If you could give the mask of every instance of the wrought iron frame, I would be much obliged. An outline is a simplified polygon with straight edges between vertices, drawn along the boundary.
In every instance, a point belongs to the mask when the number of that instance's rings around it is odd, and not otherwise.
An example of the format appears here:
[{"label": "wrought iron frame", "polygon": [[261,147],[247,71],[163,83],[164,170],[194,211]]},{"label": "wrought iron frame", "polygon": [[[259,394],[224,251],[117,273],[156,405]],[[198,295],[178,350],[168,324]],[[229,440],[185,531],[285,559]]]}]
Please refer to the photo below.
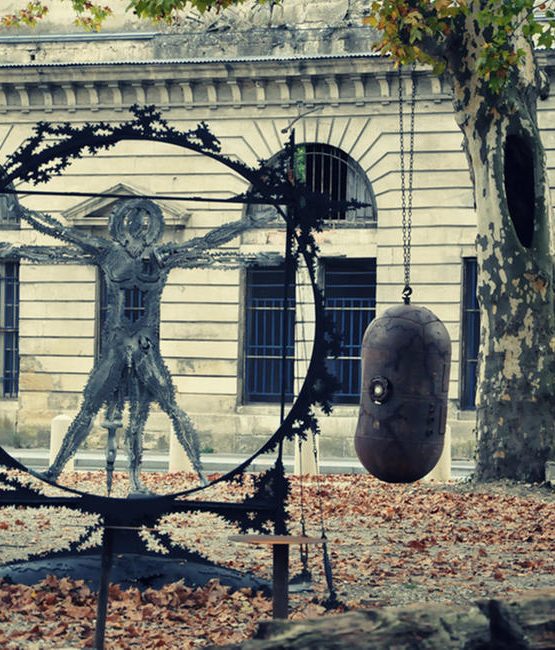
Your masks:
[{"label": "wrought iron frame", "polygon": [[[293,133],[278,164],[261,162],[254,168],[221,153],[220,143],[203,122],[190,131],[180,131],[169,125],[154,106],[132,106],[132,119],[115,125],[104,122],[88,123],[77,128],[68,123],[56,125],[44,122],[38,124],[33,135],[8,159],[0,184],[0,193],[13,193],[13,182],[43,183],[62,172],[73,160],[111,147],[124,140],[153,141],[176,145],[207,156],[237,172],[250,183],[250,190],[224,201],[242,203],[262,203],[274,206],[286,223],[287,241],[285,256],[290,278],[302,256],[306,264],[312,285],[315,308],[315,330],[313,351],[304,382],[292,407],[274,434],[252,455],[231,471],[211,482],[206,487],[198,486],[169,495],[158,495],[124,499],[96,495],[50,482],[66,496],[49,497],[32,488],[22,485],[4,470],[29,470],[0,447],[0,463],[5,469],[0,472],[0,506],[15,505],[31,507],[62,506],[102,516],[104,527],[134,529],[140,525],[152,526],[164,515],[175,512],[211,512],[236,525],[240,531],[268,532],[271,521],[276,534],[287,530],[285,506],[290,486],[284,472],[282,459],[283,441],[320,431],[313,407],[318,404],[325,414],[331,411],[331,398],[336,382],[326,369],[326,358],[338,350],[338,341],[325,317],[323,296],[316,281],[315,262],[319,253],[314,233],[322,229],[324,220],[330,211],[364,207],[360,202],[352,201],[339,204],[295,182],[293,170],[295,146]],[[253,493],[238,503],[192,500],[187,498],[220,482],[240,482],[248,468],[257,457],[278,450],[275,465],[255,478]],[[94,530],[90,529],[70,546],[69,553],[75,553]],[[169,540],[160,538],[171,553],[176,551]],[[188,548],[184,555],[199,556]],[[180,547],[178,554],[182,558],[185,552]],[[61,254],[59,262],[68,261]],[[203,201],[202,196],[189,198]]]}]

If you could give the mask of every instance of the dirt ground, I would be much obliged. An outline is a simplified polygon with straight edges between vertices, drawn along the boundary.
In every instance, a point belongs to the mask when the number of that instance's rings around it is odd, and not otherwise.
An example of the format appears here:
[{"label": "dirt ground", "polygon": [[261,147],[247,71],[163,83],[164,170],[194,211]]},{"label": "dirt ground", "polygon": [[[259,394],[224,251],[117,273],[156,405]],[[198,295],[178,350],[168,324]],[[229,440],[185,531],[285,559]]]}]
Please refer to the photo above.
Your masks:
[{"label": "dirt ground", "polygon": [[[303,514],[307,534],[320,536],[324,522],[335,591],[344,608],[361,608],[428,601],[463,603],[481,598],[555,586],[555,492],[551,486],[503,483],[475,484],[465,481],[442,484],[391,485],[360,475],[293,479],[290,503],[291,533],[300,533]],[[270,617],[271,603],[264,597],[244,591],[234,594],[213,583],[203,590],[189,590],[178,584],[153,593],[123,592],[113,587],[108,639],[110,648],[196,648],[207,644],[237,641],[251,635],[258,620]],[[0,646],[6,650],[90,647],[94,622],[94,595],[83,585],[54,580],[31,589],[0,583]],[[228,538],[238,531],[214,515],[171,515],[161,520],[158,527],[175,541],[200,551],[210,559],[229,567],[271,579],[271,558],[269,549],[229,543]],[[95,518],[65,510],[26,510],[5,507],[0,513],[0,562],[24,558],[28,552],[63,546],[73,539]],[[312,590],[291,595],[293,619],[326,614],[322,603],[328,595],[320,546],[309,550],[308,565],[313,577]],[[174,491],[187,484],[187,475],[147,475],[145,479],[159,490]],[[82,489],[103,479],[101,473],[74,473],[65,477],[70,483],[78,481]],[[291,550],[291,576],[301,570],[298,550]],[[208,498],[225,499],[227,487],[218,487]]]}]

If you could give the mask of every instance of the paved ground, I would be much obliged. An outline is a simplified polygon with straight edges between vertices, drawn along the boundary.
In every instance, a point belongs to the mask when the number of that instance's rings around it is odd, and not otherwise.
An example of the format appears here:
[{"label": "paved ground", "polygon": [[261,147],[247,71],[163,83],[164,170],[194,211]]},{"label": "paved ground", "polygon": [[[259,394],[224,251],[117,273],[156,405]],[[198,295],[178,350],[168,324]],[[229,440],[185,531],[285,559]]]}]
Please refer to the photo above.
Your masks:
[{"label": "paved ground", "polygon": [[[357,458],[323,458],[320,462],[321,474],[366,474],[366,470],[362,467]],[[244,457],[231,454],[204,454],[200,457],[207,472],[220,472],[229,471],[244,461]],[[48,460],[48,449],[23,449],[5,448],[12,456],[30,468],[39,470],[46,469]],[[80,450],[76,456],[75,469],[89,471],[103,468],[105,464],[105,456],[101,452],[86,450]],[[153,471],[168,471],[168,453],[148,451],[144,453],[143,470],[148,472]],[[465,460],[453,460],[452,465],[452,479],[461,478],[469,475],[474,467],[474,462]],[[258,458],[252,467],[252,472],[267,468],[273,462],[273,459]],[[116,463],[116,470],[124,471],[126,467],[126,453],[120,450]],[[284,457],[284,465],[288,471],[293,471],[293,457]]]}]

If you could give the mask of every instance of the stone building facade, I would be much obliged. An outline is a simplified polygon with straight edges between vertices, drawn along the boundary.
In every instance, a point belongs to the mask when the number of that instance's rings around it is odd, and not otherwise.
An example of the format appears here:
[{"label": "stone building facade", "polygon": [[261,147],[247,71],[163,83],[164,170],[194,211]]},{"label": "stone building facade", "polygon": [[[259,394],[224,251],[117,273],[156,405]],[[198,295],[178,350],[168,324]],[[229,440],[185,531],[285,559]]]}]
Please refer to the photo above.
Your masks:
[{"label": "stone building facade", "polygon": [[[347,19],[344,10],[333,28],[308,24],[294,29],[271,25],[239,30],[217,29],[159,34],[152,32],[15,36],[0,37],[0,155],[3,160],[31,133],[36,122],[124,121],[132,104],[156,104],[170,124],[184,130],[205,119],[225,151],[251,164],[278,154],[288,137],[282,131],[296,119],[296,141],[305,146],[307,165],[323,189],[332,187],[325,165],[342,179],[343,192],[363,192],[373,206],[349,216],[335,215],[318,238],[321,249],[320,278],[329,294],[329,312],[349,325],[343,364],[346,385],[332,416],[322,419],[321,453],[335,456],[350,455],[358,408],[351,392],[356,389],[356,351],[361,323],[399,301],[403,283],[397,75],[388,61],[371,53],[372,32]],[[163,296],[161,336],[163,353],[174,378],[179,402],[197,424],[205,450],[242,453],[253,450],[275,429],[280,414],[269,376],[257,379],[257,357],[273,357],[254,341],[271,309],[256,297],[275,298],[276,276],[240,269],[173,271]],[[414,179],[412,241],[412,281],[415,301],[432,309],[447,325],[453,345],[450,391],[450,420],[457,454],[471,449],[477,316],[474,299],[475,217],[471,185],[447,87],[425,70],[419,70],[414,147]],[[96,269],[83,265],[58,267],[21,262],[18,269],[6,262],[2,267],[3,355],[0,437],[3,444],[45,445],[52,417],[61,413],[74,413],[98,349],[102,290]],[[221,199],[246,189],[244,180],[208,159],[159,143],[125,142],[93,157],[87,155],[42,188],[53,192],[170,196],[192,194]],[[245,207],[162,199],[158,201],[166,219],[166,239],[183,241],[244,215]],[[29,186],[19,185],[23,204],[52,214],[67,223],[102,235],[116,198],[24,195]],[[299,381],[310,346],[311,309],[301,271],[295,295],[295,373]],[[230,246],[244,253],[283,252],[284,228],[274,225],[246,232]],[[56,242],[4,217],[0,240],[45,244]],[[539,105],[550,168],[555,164],[553,121],[555,101],[551,98]],[[148,445],[165,448],[170,427],[163,413],[152,412],[148,426]],[[19,308],[17,327],[8,327],[9,290],[18,272]],[[9,362],[17,329],[20,379],[16,388]],[[543,64],[551,76],[554,59],[543,54]],[[412,90],[409,74],[402,79],[407,96]],[[259,344],[271,349],[273,341],[265,339]],[[103,444],[94,435],[88,444]]]}]

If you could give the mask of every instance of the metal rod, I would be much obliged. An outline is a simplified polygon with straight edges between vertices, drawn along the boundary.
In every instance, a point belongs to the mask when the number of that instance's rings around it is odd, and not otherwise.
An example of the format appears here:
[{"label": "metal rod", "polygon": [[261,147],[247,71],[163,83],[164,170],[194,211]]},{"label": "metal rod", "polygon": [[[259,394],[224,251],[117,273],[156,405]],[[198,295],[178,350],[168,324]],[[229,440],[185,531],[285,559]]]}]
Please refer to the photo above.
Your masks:
[{"label": "metal rod", "polygon": [[109,583],[110,575],[113,559],[113,547],[114,529],[111,527],[105,527],[103,531],[103,539],[101,561],[101,571],[97,603],[97,611],[95,635],[95,650],[104,650],[104,645],[106,625],[109,591]]},{"label": "metal rod", "polygon": [[286,544],[274,544],[273,549],[273,619],[288,619],[289,597],[288,591],[289,583],[289,546]]},{"label": "metal rod", "polygon": [[[282,325],[281,376],[280,417],[280,424],[284,422],[285,416],[286,387],[287,381],[287,354],[289,331],[289,287],[293,270],[292,243],[293,232],[290,224],[294,221],[294,207],[290,205],[287,208],[287,214],[288,218],[285,236],[285,254],[284,271]],[[289,163],[289,172],[290,182],[295,186],[295,131],[293,128],[291,131],[289,146],[291,151]],[[280,441],[280,458],[282,451],[282,441]]]},{"label": "metal rod", "polygon": [[[110,496],[112,487],[114,469],[116,460],[117,450],[116,432],[117,428],[116,426],[107,426],[108,432],[106,454],[106,479],[107,495]],[[115,423],[109,423],[113,425]]]},{"label": "metal rod", "polygon": [[197,196],[154,195],[106,193],[83,192],[73,191],[66,192],[58,191],[36,190],[17,190],[8,188],[0,189],[0,194],[51,196],[66,196],[99,198],[134,199],[143,198],[141,199],[172,201],[192,201],[199,202],[252,204],[269,205],[277,205],[275,200],[252,199],[241,196],[234,196],[227,198],[213,198]]}]

